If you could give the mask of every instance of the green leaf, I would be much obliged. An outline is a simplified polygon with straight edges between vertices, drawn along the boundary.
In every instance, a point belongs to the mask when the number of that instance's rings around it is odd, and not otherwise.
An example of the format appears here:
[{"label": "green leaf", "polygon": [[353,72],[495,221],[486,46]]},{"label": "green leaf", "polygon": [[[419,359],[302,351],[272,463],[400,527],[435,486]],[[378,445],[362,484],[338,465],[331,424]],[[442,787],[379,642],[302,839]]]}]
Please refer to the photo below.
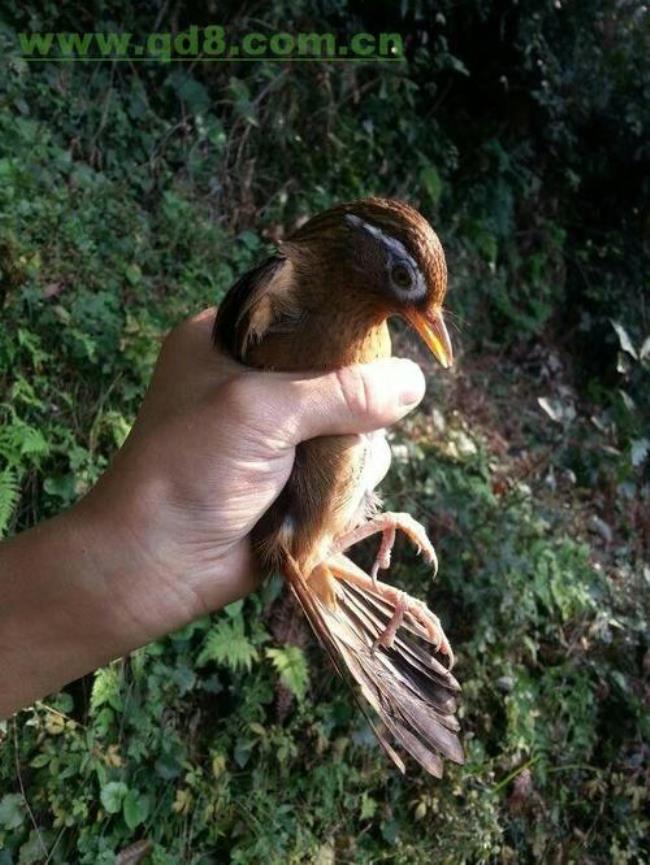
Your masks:
[{"label": "green leaf", "polygon": [[9,523],[20,494],[20,490],[16,473],[11,468],[7,468],[0,473],[0,538],[2,536]]},{"label": "green leaf", "polygon": [[96,671],[94,679],[90,704],[91,715],[94,715],[101,706],[108,705],[117,711],[122,709],[122,699],[120,690],[121,686],[121,678],[115,666],[109,666]]},{"label": "green leaf", "polygon": [[121,809],[125,798],[129,792],[127,785],[123,782],[109,782],[101,789],[100,798],[102,804],[108,814],[117,814]]},{"label": "green leaf", "polygon": [[164,754],[155,762],[155,769],[158,775],[166,781],[172,780],[178,778],[181,773],[181,765],[174,755],[168,754]]},{"label": "green leaf", "polygon": [[640,466],[645,460],[650,450],[650,439],[646,438],[631,440],[631,461],[633,466],[636,467]]},{"label": "green leaf", "polygon": [[25,820],[26,814],[26,805],[22,794],[6,794],[0,801],[0,827],[6,830],[13,830],[19,828]]},{"label": "green leaf", "polygon": [[141,269],[137,263],[133,263],[128,265],[125,269],[125,274],[126,278],[131,286],[137,286],[141,282],[142,276]]},{"label": "green leaf", "polygon": [[234,100],[234,107],[235,113],[244,118],[251,125],[258,126],[258,121],[255,112],[254,104],[250,99],[250,91],[246,83],[239,79],[232,77],[229,82],[229,88]]},{"label": "green leaf", "polygon": [[35,865],[44,861],[43,857],[49,846],[47,836],[43,837],[43,832],[39,829],[32,829],[26,842],[20,847],[18,865]]},{"label": "green leaf", "polygon": [[204,85],[183,70],[178,70],[170,75],[169,80],[179,99],[185,102],[190,112],[194,114],[201,114],[209,109],[211,102],[211,98]]},{"label": "green leaf", "polygon": [[149,814],[150,808],[150,802],[149,798],[140,794],[134,790],[129,790],[124,799],[122,805],[123,815],[126,823],[129,829],[134,829],[145,821]]},{"label": "green leaf", "polygon": [[241,599],[228,605],[224,609],[224,611],[230,618],[235,619],[239,617],[242,611],[244,602]]},{"label": "green leaf", "polygon": [[483,229],[479,229],[474,235],[473,240],[478,250],[489,262],[493,263],[497,260],[498,248],[497,238],[490,231]]},{"label": "green leaf", "polygon": [[370,796],[367,792],[364,792],[362,796],[361,802],[360,819],[365,820],[370,819],[375,815],[378,806],[377,801]]},{"label": "green leaf", "polygon": [[74,700],[70,693],[63,691],[55,695],[51,702],[52,705],[60,712],[67,714],[71,714],[74,710]]},{"label": "green leaf", "polygon": [[439,173],[435,166],[431,165],[427,165],[420,171],[420,180],[433,204],[438,205],[443,189],[443,183]]},{"label": "green leaf", "polygon": [[282,682],[294,695],[300,702],[304,699],[307,689],[309,679],[307,662],[303,650],[296,646],[289,645],[282,648],[271,648],[266,650],[267,657],[269,657],[280,676]]},{"label": "green leaf", "polygon": [[49,763],[51,759],[51,754],[41,753],[34,758],[30,763],[30,766],[34,768],[41,768],[45,766]]},{"label": "green leaf", "polygon": [[25,424],[23,427],[23,437],[21,449],[23,455],[43,455],[49,453],[49,446],[41,431]]},{"label": "green leaf", "polygon": [[239,738],[236,742],[233,754],[234,759],[237,765],[241,768],[245,767],[249,759],[255,743],[246,739]]}]

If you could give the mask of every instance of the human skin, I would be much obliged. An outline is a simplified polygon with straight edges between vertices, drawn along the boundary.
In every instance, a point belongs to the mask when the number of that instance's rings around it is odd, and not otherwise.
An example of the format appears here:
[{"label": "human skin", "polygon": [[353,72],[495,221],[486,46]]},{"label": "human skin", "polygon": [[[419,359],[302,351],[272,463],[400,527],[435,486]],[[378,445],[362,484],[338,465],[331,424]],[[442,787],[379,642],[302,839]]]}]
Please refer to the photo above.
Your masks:
[{"label": "human skin", "polygon": [[[262,372],[248,369],[219,354],[210,341],[215,312],[212,308],[180,325],[166,338],[148,391],[131,434],[97,485],[71,509],[0,545],[0,717],[4,717],[95,668],[253,591],[261,576],[251,551],[249,532],[283,488],[292,470],[296,443],[319,435],[368,433],[396,422],[419,403],[425,390],[422,373],[412,361],[393,358],[321,375]],[[376,436],[372,449],[377,483],[385,473],[391,460],[384,438]]]}]

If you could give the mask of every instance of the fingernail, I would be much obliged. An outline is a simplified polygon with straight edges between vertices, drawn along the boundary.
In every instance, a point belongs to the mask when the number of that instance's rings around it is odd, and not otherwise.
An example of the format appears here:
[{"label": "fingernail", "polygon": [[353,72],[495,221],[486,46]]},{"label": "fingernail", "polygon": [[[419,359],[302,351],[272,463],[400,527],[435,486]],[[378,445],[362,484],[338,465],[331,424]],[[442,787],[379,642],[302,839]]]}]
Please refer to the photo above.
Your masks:
[{"label": "fingernail", "polygon": [[425,380],[422,372],[418,365],[409,359],[398,359],[399,363],[399,381],[400,389],[399,402],[401,406],[415,406],[422,400],[425,390]]}]

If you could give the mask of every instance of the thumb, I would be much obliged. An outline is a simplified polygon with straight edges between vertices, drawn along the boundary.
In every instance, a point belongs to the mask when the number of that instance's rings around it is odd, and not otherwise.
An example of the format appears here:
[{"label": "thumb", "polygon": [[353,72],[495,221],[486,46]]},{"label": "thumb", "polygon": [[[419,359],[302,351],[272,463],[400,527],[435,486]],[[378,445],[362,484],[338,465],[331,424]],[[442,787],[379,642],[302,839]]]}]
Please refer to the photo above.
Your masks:
[{"label": "thumb", "polygon": [[390,425],[401,419],[421,401],[425,390],[424,376],[416,364],[408,359],[390,358],[366,364],[358,364],[320,375],[298,374],[273,374],[265,376],[266,407],[272,406],[276,430],[290,447],[308,439],[323,435],[365,433]]}]

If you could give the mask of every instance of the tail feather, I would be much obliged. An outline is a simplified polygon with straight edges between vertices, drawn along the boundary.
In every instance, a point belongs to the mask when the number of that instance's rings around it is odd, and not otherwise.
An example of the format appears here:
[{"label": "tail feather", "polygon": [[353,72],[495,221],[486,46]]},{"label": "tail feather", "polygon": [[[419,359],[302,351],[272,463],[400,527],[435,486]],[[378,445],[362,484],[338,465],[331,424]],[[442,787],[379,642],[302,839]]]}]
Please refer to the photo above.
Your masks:
[{"label": "tail feather", "polygon": [[[336,671],[343,680],[349,683],[349,678],[345,671],[351,671],[350,665],[351,659],[347,658],[345,653],[340,651],[328,634],[320,613],[321,604],[307,586],[306,582],[295,561],[292,557],[288,556],[283,563],[283,571],[295,596],[300,604],[317,638],[329,657]],[[358,698],[356,691],[352,688],[352,692],[359,707],[366,718],[381,747],[401,772],[405,773],[405,765],[402,759],[379,729],[375,721],[369,714],[365,705]],[[359,682],[363,695],[370,703],[374,705],[376,697],[367,691],[360,679],[354,676],[355,680]]]},{"label": "tail feather", "polygon": [[[426,637],[414,626],[400,629],[391,649],[375,643],[393,614],[391,605],[371,592],[341,580],[337,582],[339,594],[337,609],[331,609],[316,596],[293,558],[286,552],[283,558],[283,572],[318,638],[330,657],[338,673],[352,687],[354,683],[398,743],[435,777],[442,776],[442,756],[456,763],[463,763],[462,747],[456,733],[460,726],[454,715],[459,684],[447,668],[417,641]],[[384,750],[403,772],[404,762],[369,714],[366,706],[359,702]]]}]

